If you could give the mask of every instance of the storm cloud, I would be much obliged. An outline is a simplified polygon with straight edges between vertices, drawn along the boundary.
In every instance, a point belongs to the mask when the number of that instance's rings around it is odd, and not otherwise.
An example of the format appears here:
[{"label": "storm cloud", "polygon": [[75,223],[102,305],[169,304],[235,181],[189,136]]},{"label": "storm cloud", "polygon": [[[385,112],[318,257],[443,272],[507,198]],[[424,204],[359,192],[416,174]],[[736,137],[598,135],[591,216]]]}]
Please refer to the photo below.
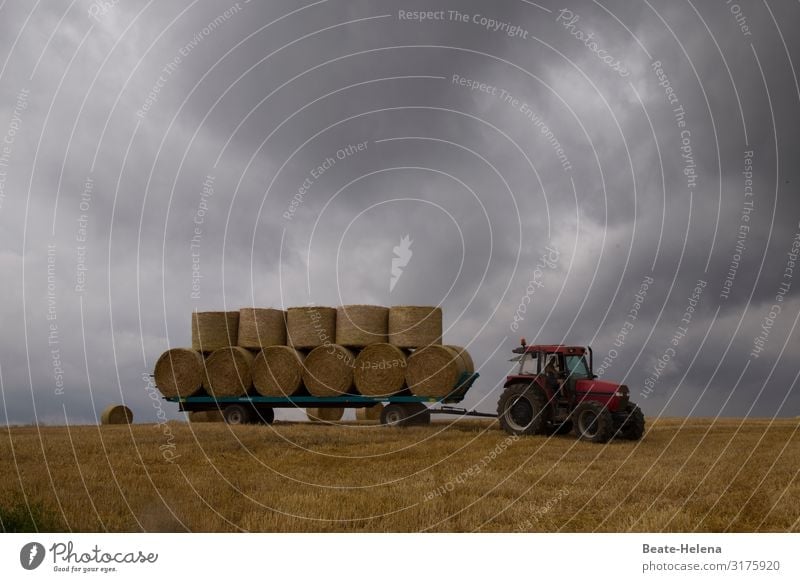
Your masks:
[{"label": "storm cloud", "polygon": [[[308,304],[439,304],[444,308],[446,342],[468,346],[481,376],[465,405],[493,411],[513,347],[520,341],[592,345],[602,377],[625,382],[647,415],[797,416],[798,353],[800,211],[798,41],[788,26],[798,20],[798,3],[549,2],[333,2],[87,2],[34,4],[10,0],[0,7],[0,260],[3,276],[0,349],[1,422],[92,422],[107,403],[125,401],[141,421],[154,421],[159,408],[147,379],[160,352],[189,344],[191,310]],[[392,250],[407,235],[413,254],[391,290]],[[537,273],[537,264],[547,252],[558,259]]]}]

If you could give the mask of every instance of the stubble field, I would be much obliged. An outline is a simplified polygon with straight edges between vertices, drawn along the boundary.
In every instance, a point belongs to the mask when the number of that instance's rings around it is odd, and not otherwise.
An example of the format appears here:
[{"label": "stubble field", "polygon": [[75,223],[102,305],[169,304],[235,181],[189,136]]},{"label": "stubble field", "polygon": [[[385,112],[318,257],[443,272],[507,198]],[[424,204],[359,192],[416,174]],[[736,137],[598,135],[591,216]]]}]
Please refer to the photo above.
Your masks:
[{"label": "stubble field", "polygon": [[0,518],[4,531],[255,531],[285,532],[306,531],[384,532],[407,531],[580,531],[800,531],[800,422],[793,420],[648,419],[648,432],[640,443],[617,441],[604,446],[578,442],[572,436],[511,438],[489,422],[435,422],[428,427],[392,428],[363,424],[326,425],[288,422],[267,426],[169,423],[165,425],[39,427],[10,427],[0,437]]}]

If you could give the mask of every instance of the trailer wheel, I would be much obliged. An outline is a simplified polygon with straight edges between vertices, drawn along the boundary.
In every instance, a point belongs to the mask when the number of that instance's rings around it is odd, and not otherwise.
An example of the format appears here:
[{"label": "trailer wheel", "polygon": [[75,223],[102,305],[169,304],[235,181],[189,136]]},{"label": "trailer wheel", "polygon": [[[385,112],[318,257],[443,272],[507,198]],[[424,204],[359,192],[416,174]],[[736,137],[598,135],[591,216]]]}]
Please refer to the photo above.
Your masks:
[{"label": "trailer wheel", "polygon": [[250,422],[251,416],[249,409],[242,405],[237,404],[233,404],[225,407],[223,412],[223,416],[227,424],[236,425],[246,424]]},{"label": "trailer wheel", "polygon": [[530,435],[542,433],[545,425],[545,401],[541,391],[526,384],[513,384],[508,386],[502,394],[498,403],[498,416],[501,427],[508,433],[518,435]]},{"label": "trailer wheel", "polygon": [[627,418],[621,427],[618,434],[621,438],[629,440],[640,440],[645,432],[645,418],[640,408],[634,404],[629,404],[626,409]]},{"label": "trailer wheel", "polygon": [[274,408],[258,408],[256,411],[256,420],[260,423],[269,425],[273,423],[275,418]]},{"label": "trailer wheel", "polygon": [[390,426],[405,426],[408,422],[408,413],[407,408],[400,404],[392,403],[384,407],[381,414],[381,423]]},{"label": "trailer wheel", "polygon": [[614,426],[613,417],[608,409],[598,402],[583,402],[576,407],[573,414],[574,422],[574,430],[577,437],[594,443],[604,443],[611,439],[614,433]]}]

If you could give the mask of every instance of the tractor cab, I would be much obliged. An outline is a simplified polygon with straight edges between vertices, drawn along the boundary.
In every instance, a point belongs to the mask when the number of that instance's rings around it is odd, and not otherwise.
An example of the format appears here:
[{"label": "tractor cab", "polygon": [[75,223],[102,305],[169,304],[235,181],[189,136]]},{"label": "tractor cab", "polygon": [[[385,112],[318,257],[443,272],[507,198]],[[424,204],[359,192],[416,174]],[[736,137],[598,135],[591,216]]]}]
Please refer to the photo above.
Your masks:
[{"label": "tractor cab", "polygon": [[592,352],[591,348],[557,345],[527,345],[523,337],[520,347],[514,349],[515,357],[510,360],[518,363],[514,374],[507,376],[506,385],[515,381],[523,381],[527,378],[543,375],[559,404],[567,404],[570,395],[575,395],[578,381],[595,379],[592,366]]},{"label": "tractor cab", "polygon": [[506,379],[504,392],[498,405],[498,415],[503,428],[514,434],[535,434],[539,433],[562,434],[574,429],[579,437],[596,442],[605,442],[616,434],[625,435],[629,438],[640,438],[644,430],[644,419],[640,409],[629,402],[629,392],[627,386],[600,380],[593,372],[593,353],[590,347],[560,345],[562,344],[530,345],[522,338],[519,346],[512,351],[516,355],[510,360],[516,363],[512,372]]}]

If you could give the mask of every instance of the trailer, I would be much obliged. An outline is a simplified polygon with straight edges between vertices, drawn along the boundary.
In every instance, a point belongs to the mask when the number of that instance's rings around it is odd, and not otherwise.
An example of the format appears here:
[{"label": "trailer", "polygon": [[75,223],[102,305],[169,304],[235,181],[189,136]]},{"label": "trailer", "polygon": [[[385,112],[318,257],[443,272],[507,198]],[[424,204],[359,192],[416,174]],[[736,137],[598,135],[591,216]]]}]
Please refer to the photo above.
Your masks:
[{"label": "trailer", "polygon": [[[464,372],[458,379],[450,392],[443,397],[432,397],[416,396],[405,393],[388,396],[368,396],[352,393],[329,397],[318,397],[305,394],[277,397],[270,397],[258,395],[249,395],[237,397],[216,397],[205,395],[182,397],[165,397],[167,401],[177,403],[180,411],[221,411],[227,424],[270,423],[274,422],[274,408],[364,408],[382,404],[381,424],[399,426],[424,425],[430,422],[431,414],[451,414],[463,416],[496,417],[496,415],[466,410],[445,405],[461,402],[480,374]],[[429,408],[429,404],[441,404],[440,408]]]}]

